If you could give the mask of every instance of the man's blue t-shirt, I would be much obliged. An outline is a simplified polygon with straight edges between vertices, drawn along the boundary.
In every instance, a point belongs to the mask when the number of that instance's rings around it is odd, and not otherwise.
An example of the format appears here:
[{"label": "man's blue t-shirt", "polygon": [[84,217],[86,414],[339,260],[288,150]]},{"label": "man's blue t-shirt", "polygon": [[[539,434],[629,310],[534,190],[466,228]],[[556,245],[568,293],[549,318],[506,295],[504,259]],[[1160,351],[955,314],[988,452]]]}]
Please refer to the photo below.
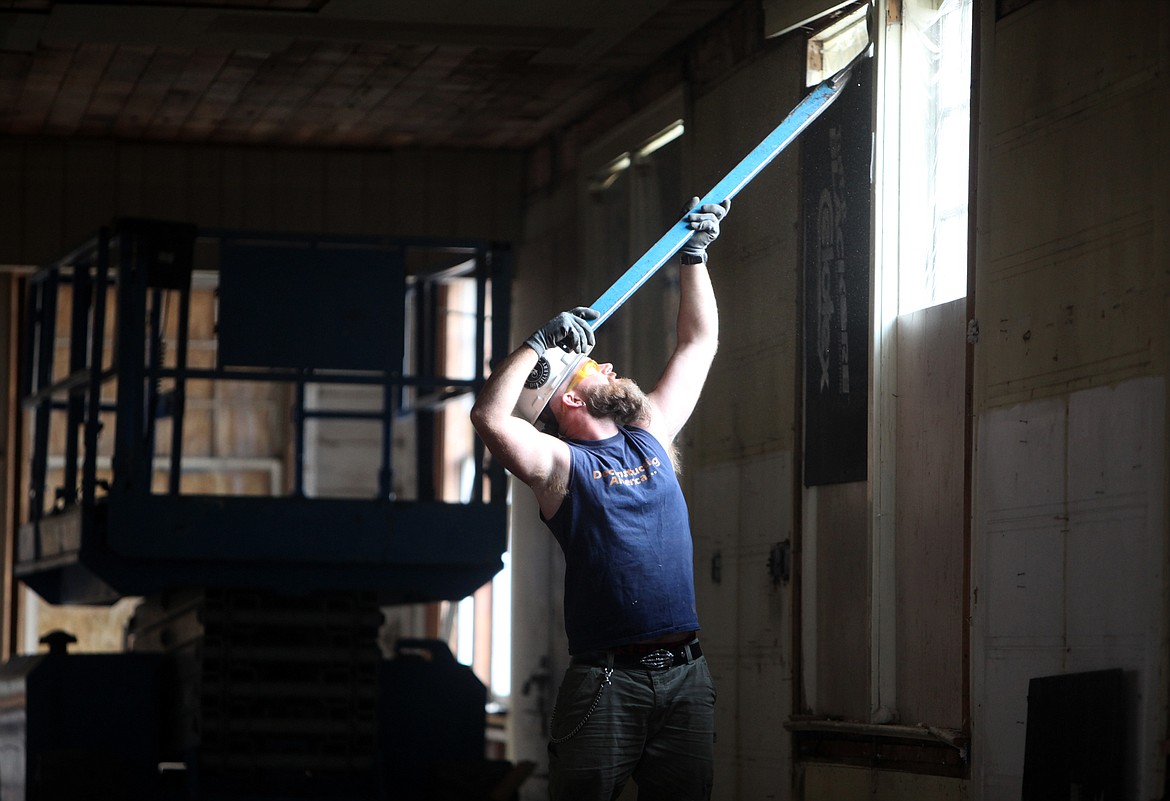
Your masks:
[{"label": "man's blue t-shirt", "polygon": [[669,458],[662,444],[647,430],[631,426],[600,442],[566,440],[571,452],[571,466],[565,499],[553,517],[545,521],[564,551],[566,562],[565,595],[565,623],[571,655],[699,629],[695,604],[692,545],[686,504]]}]

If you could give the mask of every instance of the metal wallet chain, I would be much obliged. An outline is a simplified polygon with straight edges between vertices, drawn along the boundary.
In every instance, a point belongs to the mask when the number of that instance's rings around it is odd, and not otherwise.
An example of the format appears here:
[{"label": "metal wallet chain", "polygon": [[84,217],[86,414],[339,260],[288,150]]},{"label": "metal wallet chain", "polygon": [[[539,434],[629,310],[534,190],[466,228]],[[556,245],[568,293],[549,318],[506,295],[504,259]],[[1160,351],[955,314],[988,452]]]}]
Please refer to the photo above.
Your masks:
[{"label": "metal wallet chain", "polygon": [[613,672],[613,667],[605,667],[604,675],[596,694],[589,708],[582,718],[568,734],[560,738],[552,736],[552,721],[556,721],[557,709],[555,703],[550,720],[550,742],[555,745],[568,741],[579,733],[593,714],[603,694],[605,687],[611,684],[610,678]]}]

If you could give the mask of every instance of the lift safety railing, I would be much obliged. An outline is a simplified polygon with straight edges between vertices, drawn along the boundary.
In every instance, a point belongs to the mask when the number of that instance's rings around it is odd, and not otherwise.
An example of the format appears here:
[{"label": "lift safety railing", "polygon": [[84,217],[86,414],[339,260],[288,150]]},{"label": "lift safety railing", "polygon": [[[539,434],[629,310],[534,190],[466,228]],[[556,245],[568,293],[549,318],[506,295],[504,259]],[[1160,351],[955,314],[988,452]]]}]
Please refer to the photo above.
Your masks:
[{"label": "lift safety railing", "polygon": [[[183,497],[185,476],[196,457],[185,457],[192,434],[186,426],[195,381],[210,387],[244,382],[284,387],[289,397],[287,481],[279,496],[306,499],[306,426],[310,421],[370,423],[378,426],[376,471],[367,501],[380,503],[444,501],[435,481],[436,438],[426,435],[439,411],[482,386],[490,354],[507,352],[510,252],[506,246],[486,241],[282,236],[198,229],[193,226],[123,218],[28,278],[21,371],[22,402],[30,424],[26,519],[35,546],[22,531],[21,559],[35,562],[47,554],[36,526],[52,516],[80,509],[83,531],[106,494]],[[295,364],[298,350],[317,347],[290,331],[291,346],[272,342],[273,363],[231,364],[222,359],[225,332],[245,344],[242,351],[255,352],[237,302],[233,320],[223,319],[222,275],[216,279],[215,366],[193,363],[191,349],[193,275],[217,277],[215,257],[239,240],[297,249],[331,248],[341,264],[349,253],[365,252],[365,265],[393,264],[401,279],[378,280],[389,288],[386,316],[402,325],[371,364],[361,356],[341,358],[342,365]],[[444,286],[473,284],[474,327],[466,344],[475,355],[459,372],[445,373],[440,298]],[[506,478],[468,427],[468,441],[458,446],[470,456],[472,479],[460,502],[466,505],[505,504]],[[376,408],[311,402],[311,389],[345,386],[377,394]],[[409,458],[418,481],[402,498],[395,498],[395,464]],[[328,290],[318,287],[284,288],[293,305]],[[244,307],[269,288],[245,278],[233,290],[243,287]],[[414,453],[394,443],[395,430],[414,425]],[[342,303],[362,296],[360,288],[342,293]],[[344,343],[343,332],[317,338]],[[255,336],[269,338],[273,329],[260,329]],[[170,420],[169,438],[158,426]],[[215,454],[209,443],[200,450]]]}]

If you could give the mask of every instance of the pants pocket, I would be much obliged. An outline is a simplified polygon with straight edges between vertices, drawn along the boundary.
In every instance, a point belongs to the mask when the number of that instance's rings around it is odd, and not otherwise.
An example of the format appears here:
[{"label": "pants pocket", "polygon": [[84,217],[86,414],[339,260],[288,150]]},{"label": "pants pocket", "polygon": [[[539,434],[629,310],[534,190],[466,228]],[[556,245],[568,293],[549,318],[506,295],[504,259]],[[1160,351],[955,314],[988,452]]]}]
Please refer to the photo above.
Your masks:
[{"label": "pants pocket", "polygon": [[604,692],[605,675],[601,668],[593,667],[570,667],[565,673],[558,691],[549,725],[549,737],[554,742],[567,740],[576,734],[584,725],[597,704],[599,692]]}]

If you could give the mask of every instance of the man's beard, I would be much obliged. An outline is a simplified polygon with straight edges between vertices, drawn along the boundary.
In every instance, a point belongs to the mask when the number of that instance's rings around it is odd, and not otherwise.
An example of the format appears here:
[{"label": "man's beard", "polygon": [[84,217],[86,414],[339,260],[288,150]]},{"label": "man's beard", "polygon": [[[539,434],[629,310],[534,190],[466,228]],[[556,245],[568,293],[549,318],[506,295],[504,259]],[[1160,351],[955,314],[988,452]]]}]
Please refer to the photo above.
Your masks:
[{"label": "man's beard", "polygon": [[627,426],[637,422],[646,422],[650,415],[649,402],[644,392],[631,378],[617,378],[605,384],[592,385],[584,395],[586,407],[592,416],[599,418],[609,418],[620,425]]}]

